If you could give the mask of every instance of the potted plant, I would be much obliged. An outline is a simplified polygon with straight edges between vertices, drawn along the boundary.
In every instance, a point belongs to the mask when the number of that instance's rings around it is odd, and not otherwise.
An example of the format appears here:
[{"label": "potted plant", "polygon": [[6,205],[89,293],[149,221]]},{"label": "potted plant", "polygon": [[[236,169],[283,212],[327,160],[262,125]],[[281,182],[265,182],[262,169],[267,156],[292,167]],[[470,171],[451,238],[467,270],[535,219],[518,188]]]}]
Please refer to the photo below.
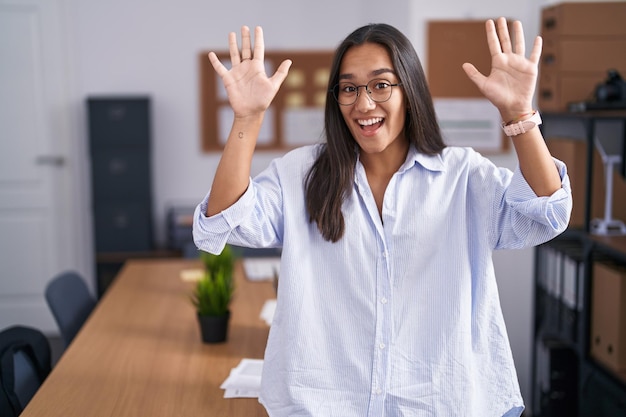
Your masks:
[{"label": "potted plant", "polygon": [[229,307],[234,290],[233,272],[235,257],[232,249],[228,244],[218,256],[200,250],[200,255],[204,268],[204,275],[197,281],[191,296],[191,300],[196,309],[203,342],[208,343],[218,343],[226,340],[230,315]]}]

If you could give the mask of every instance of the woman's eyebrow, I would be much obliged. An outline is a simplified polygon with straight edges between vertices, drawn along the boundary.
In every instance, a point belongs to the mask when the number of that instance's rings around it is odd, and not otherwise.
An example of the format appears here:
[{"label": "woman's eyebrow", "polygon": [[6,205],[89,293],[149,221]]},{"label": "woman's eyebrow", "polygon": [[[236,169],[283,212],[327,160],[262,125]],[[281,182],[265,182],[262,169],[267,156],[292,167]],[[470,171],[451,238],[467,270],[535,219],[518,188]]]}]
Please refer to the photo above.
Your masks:
[{"label": "woman's eyebrow", "polygon": [[[387,68],[381,68],[370,72],[370,76],[378,76],[384,74],[390,73],[395,75],[395,71],[393,69]],[[347,79],[350,80],[354,78],[354,75],[350,73],[345,73],[347,74],[340,74],[338,78],[340,79],[338,80],[343,80]]]},{"label": "woman's eyebrow", "polygon": [[387,73],[390,73],[395,75],[395,71],[393,69],[387,68],[383,68],[379,69],[372,71],[371,75],[375,76],[380,75]]},{"label": "woman's eyebrow", "polygon": [[350,80],[354,78],[353,74],[340,74],[338,78],[340,79],[338,80],[343,80],[347,79]]}]

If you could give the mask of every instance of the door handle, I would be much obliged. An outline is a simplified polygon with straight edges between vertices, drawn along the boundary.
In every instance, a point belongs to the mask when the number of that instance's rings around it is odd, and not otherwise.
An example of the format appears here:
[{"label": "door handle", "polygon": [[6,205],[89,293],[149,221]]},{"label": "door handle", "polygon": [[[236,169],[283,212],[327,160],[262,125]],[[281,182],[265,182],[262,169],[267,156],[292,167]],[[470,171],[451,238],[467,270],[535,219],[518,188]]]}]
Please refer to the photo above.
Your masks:
[{"label": "door handle", "polygon": [[43,165],[59,167],[64,165],[65,163],[65,157],[60,155],[41,155],[36,158],[36,161],[37,165]]}]

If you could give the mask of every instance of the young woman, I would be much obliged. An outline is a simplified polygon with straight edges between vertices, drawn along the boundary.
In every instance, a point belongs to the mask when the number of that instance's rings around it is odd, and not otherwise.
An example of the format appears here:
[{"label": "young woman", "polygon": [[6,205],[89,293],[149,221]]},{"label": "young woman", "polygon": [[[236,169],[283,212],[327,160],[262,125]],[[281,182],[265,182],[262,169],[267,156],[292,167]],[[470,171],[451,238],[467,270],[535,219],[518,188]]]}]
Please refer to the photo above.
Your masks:
[{"label": "young woman", "polygon": [[247,27],[242,28],[241,51],[234,32],[228,37],[232,69],[226,69],[212,52],[208,57],[225,85],[235,118],[208,196],[197,207],[194,224],[194,240],[201,250],[217,253],[228,243],[251,247],[282,247],[281,273],[275,314],[266,350],[260,401],[272,417],[317,416],[519,416],[524,409],[499,300],[492,262],[492,250],[528,247],[552,239],[567,227],[571,210],[571,194],[565,166],[550,156],[538,126],[541,118],[531,108],[542,41],[537,39],[527,59],[521,22],[514,22],[512,43],[505,18],[486,22],[488,44],[492,57],[491,73],[486,77],[468,63],[462,67],[484,95],[498,108],[513,142],[520,164],[514,172],[498,167],[470,148],[446,147],[442,139],[420,61],[408,38],[387,24],[371,24],[355,30],[338,47],[332,64],[325,113],[326,143],[299,148],[272,162],[264,172],[250,180],[250,164],[263,116],[289,71],[290,61],[283,62],[272,77],[265,75],[263,33],[256,27],[254,47]]}]

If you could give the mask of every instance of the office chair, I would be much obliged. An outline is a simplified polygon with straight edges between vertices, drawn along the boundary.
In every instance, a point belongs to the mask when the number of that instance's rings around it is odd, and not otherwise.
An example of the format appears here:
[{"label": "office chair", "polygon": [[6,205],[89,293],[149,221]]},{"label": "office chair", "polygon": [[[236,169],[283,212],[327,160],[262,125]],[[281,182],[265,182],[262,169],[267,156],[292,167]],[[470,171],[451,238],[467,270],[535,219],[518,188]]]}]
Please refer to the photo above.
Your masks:
[{"label": "office chair", "polygon": [[96,300],[90,293],[84,281],[78,273],[72,271],[68,271],[60,274],[53,278],[48,284],[45,291],[45,296],[49,307],[56,321],[66,346],[67,347],[76,335],[96,305]]},{"label": "office chair", "polygon": [[34,328],[22,326],[13,326],[0,331],[0,415],[8,417],[19,416],[51,371],[51,352],[49,342],[42,332]]}]

